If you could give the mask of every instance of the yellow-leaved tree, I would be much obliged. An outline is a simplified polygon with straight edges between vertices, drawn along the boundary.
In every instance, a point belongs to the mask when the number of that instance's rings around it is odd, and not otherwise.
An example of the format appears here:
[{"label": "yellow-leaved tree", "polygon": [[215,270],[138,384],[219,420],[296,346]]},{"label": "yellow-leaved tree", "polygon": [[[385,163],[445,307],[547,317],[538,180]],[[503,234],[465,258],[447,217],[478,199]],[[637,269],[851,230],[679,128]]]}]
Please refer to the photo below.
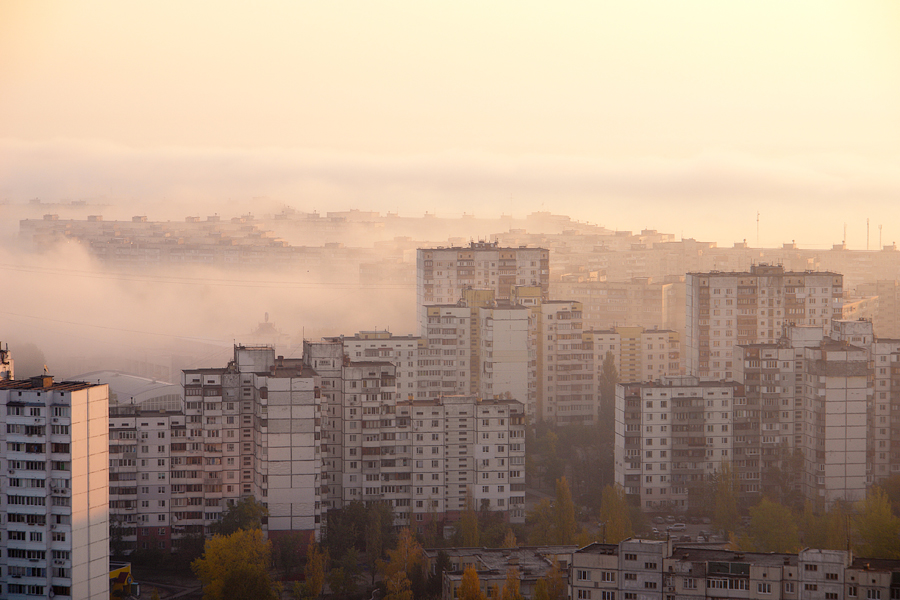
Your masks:
[{"label": "yellow-leaved tree", "polygon": [[195,560],[191,565],[192,569],[204,586],[204,600],[276,600],[278,596],[274,585],[269,576],[268,569],[270,562],[271,544],[264,539],[260,529],[239,530],[227,536],[216,535],[206,542],[203,556]]}]

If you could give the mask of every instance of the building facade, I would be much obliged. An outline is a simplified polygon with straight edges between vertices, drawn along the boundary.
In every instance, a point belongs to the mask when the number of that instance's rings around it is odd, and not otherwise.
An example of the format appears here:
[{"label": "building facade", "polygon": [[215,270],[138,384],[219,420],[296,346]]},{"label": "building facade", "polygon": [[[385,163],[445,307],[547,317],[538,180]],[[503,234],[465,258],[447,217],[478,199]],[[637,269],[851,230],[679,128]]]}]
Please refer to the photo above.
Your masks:
[{"label": "building facade", "polygon": [[734,378],[734,346],[740,345],[778,342],[784,325],[817,326],[826,334],[830,332],[832,319],[841,317],[843,298],[843,277],[836,272],[791,272],[778,265],[753,265],[748,272],[725,272],[687,273],[686,278],[686,317],[684,350],[686,372],[704,379],[725,380]]},{"label": "building facade", "polygon": [[109,536],[108,391],[107,386],[78,382],[54,382],[52,376],[44,375],[25,380],[0,380],[0,442],[3,451],[0,503],[4,516],[0,530],[0,568],[3,574],[0,593],[5,598],[47,597],[104,600],[109,596]]},{"label": "building facade", "polygon": [[462,296],[462,291],[468,288],[494,290],[496,300],[509,299],[513,288],[518,285],[540,285],[545,298],[549,291],[549,251],[543,248],[511,247],[505,248],[494,242],[473,242],[467,247],[433,248],[417,250],[417,319],[420,323],[424,305],[433,304],[455,304]]}]

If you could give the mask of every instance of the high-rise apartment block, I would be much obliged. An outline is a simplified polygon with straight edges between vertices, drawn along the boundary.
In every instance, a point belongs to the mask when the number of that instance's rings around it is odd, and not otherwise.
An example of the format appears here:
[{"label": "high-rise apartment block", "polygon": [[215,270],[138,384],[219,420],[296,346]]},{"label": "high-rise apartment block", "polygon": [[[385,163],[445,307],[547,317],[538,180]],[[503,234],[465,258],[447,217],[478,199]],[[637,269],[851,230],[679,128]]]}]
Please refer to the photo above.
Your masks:
[{"label": "high-rise apartment block", "polygon": [[344,355],[344,344],[335,340],[304,343],[304,363],[322,376],[322,505],[324,510],[340,508],[355,500],[391,502],[398,524],[422,528],[429,519],[457,518],[469,489],[479,506],[502,512],[515,523],[524,519],[524,405],[515,399],[480,399],[469,395],[442,395],[418,400],[395,392],[395,365],[386,361],[355,361]]},{"label": "high-rise apartment block", "polygon": [[[787,328],[778,344],[750,344],[735,347],[736,381],[707,381],[694,377],[664,378],[656,382],[627,383],[617,387],[615,468],[617,480],[629,494],[639,495],[642,508],[690,507],[690,487],[702,486],[725,463],[730,463],[738,492],[748,500],[765,493],[797,492],[811,501],[828,505],[838,500],[855,501],[863,497],[871,468],[876,456],[882,478],[892,471],[889,428],[891,387],[889,366],[877,380],[872,377],[871,363],[889,365],[896,344],[885,344],[884,353],[870,357],[871,350],[848,341],[855,338],[860,344],[872,344],[870,322],[836,322],[833,337],[825,337],[818,326]],[[875,389],[885,389],[881,407],[873,410]]]},{"label": "high-rise apartment block", "polygon": [[660,378],[682,375],[680,335],[675,331],[669,330],[646,329],[642,327],[617,327],[609,330],[588,330],[584,332],[585,342],[591,344],[593,348],[595,367],[599,373],[608,352],[612,354],[620,381],[652,381]]},{"label": "high-rise apartment block", "polygon": [[0,380],[0,437],[3,475],[0,479],[0,501],[4,517],[0,526],[0,568],[3,574],[0,595],[5,598],[47,597],[104,600],[109,597],[108,394],[108,386],[77,382],[54,382],[52,376],[44,375],[25,380]]},{"label": "high-rise apartment block", "polygon": [[609,281],[596,278],[583,278],[564,275],[561,281],[551,282],[551,291],[554,297],[573,299],[582,303],[585,327],[593,329],[609,329],[624,326],[683,330],[685,316],[684,295],[685,285],[683,276],[673,277],[658,280],[650,277],[638,277],[625,281]]},{"label": "high-rise apartment block", "polygon": [[774,343],[780,338],[783,325],[817,326],[828,334],[833,318],[840,318],[843,299],[843,278],[839,273],[823,272],[786,272],[782,266],[760,264],[752,266],[749,272],[726,272],[688,273],[686,277],[686,323],[684,350],[687,373],[704,379],[725,380],[733,378],[735,370],[734,346],[743,344]]},{"label": "high-rise apartment block", "polygon": [[538,285],[546,298],[549,290],[549,251],[542,248],[502,248],[495,242],[471,242],[468,247],[432,248],[417,250],[417,317],[421,324],[425,305],[436,304],[454,304],[461,298],[463,290],[470,288],[477,289],[494,290],[496,300],[509,299],[514,287],[521,285]]}]

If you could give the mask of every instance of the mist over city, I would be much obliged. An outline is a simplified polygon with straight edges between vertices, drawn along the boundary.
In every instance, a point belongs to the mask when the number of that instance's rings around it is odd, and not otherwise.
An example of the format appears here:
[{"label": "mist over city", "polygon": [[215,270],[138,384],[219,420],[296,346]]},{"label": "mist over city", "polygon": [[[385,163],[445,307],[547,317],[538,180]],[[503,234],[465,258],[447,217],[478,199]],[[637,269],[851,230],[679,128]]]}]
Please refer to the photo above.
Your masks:
[{"label": "mist over city", "polygon": [[900,6],[894,1],[774,3],[679,2],[368,4],[193,2],[118,3],[0,0],[0,366],[0,597],[97,599],[662,600],[719,598],[900,598]]}]

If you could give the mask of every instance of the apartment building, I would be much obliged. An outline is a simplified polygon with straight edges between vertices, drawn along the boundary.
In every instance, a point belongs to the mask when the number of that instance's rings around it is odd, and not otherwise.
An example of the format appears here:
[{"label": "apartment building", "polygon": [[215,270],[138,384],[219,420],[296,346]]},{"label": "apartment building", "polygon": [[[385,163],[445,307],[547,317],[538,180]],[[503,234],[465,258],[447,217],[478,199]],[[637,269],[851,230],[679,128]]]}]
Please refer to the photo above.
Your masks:
[{"label": "apartment building", "polygon": [[620,381],[652,381],[660,378],[682,375],[681,350],[680,336],[676,331],[668,330],[646,329],[642,327],[617,327],[609,330],[585,330],[584,335],[585,345],[590,344],[593,348],[593,361],[598,375],[608,352],[612,354]]},{"label": "apartment building", "polygon": [[461,298],[463,290],[469,288],[494,290],[496,300],[509,299],[513,288],[518,285],[540,285],[545,298],[549,291],[549,251],[542,248],[511,247],[505,248],[494,242],[471,242],[468,247],[417,249],[417,320],[421,323],[425,305],[436,304],[454,304]]},{"label": "apartment building", "polygon": [[0,480],[0,503],[5,518],[0,523],[0,596],[11,599],[34,597],[47,597],[104,600],[109,597],[108,449],[107,386],[80,382],[55,382],[52,376],[45,375],[23,380],[0,380],[0,443],[2,447],[2,476]]},{"label": "apartment building", "polygon": [[701,485],[725,463],[733,460],[735,447],[733,413],[745,400],[743,386],[734,382],[709,382],[686,376],[661,379],[653,382],[619,384],[616,389],[614,462],[616,483],[623,486],[627,494],[638,497],[643,510],[685,510],[689,508],[690,488]]},{"label": "apartment building", "polygon": [[433,398],[411,399],[395,392],[394,364],[383,361],[354,361],[343,353],[344,346],[338,341],[304,342],[304,363],[321,374],[323,411],[322,426],[322,507],[326,510],[339,508],[354,500],[391,502],[399,524],[422,528],[431,518],[455,520],[463,507],[467,490],[471,489],[477,505],[503,512],[516,523],[524,520],[524,439],[525,407],[515,399],[480,399],[470,395],[441,395]]},{"label": "apartment building", "polygon": [[169,484],[174,502],[177,495],[184,494],[186,506],[196,506],[197,498],[203,498],[203,510],[180,510],[182,505],[175,506],[171,518],[178,527],[208,526],[220,519],[229,502],[251,495],[269,507],[267,530],[270,536],[289,531],[303,531],[319,536],[321,506],[320,492],[322,463],[320,453],[321,413],[319,376],[299,359],[277,358],[271,346],[235,346],[234,358],[226,367],[184,370],[183,378],[185,404],[183,429],[172,424],[168,473],[158,472],[156,485]]},{"label": "apartment building", "polygon": [[843,299],[843,276],[832,272],[791,272],[778,265],[759,264],[752,266],[748,272],[723,272],[687,273],[686,278],[686,318],[684,352],[687,373],[704,379],[725,380],[734,378],[734,346],[740,345],[778,342],[784,325],[816,326],[828,334],[833,318],[840,318]]},{"label": "apartment building", "polygon": [[536,319],[535,343],[537,359],[538,391],[536,412],[540,419],[556,424],[591,423],[597,419],[597,390],[595,384],[593,348],[585,348],[583,333],[582,306],[579,302],[570,301],[542,300],[539,306],[534,308]]},{"label": "apartment building", "polygon": [[477,388],[477,394],[483,398],[509,397],[522,401],[529,421],[533,422],[536,417],[537,394],[536,359],[535,341],[532,332],[532,312],[524,306],[505,301],[498,301],[489,306],[478,308],[476,335],[477,350],[473,370],[473,381]]},{"label": "apartment building", "polygon": [[562,275],[559,281],[550,282],[553,297],[567,298],[581,302],[583,306],[583,316],[586,328],[595,329],[609,329],[619,327],[635,327],[683,330],[685,314],[685,285],[683,276],[672,276],[659,280],[649,277],[638,277],[625,281],[606,281],[598,277],[584,278],[574,275]]},{"label": "apartment building", "polygon": [[8,346],[4,349],[0,343],[0,380],[5,380],[14,379],[14,362]]}]

